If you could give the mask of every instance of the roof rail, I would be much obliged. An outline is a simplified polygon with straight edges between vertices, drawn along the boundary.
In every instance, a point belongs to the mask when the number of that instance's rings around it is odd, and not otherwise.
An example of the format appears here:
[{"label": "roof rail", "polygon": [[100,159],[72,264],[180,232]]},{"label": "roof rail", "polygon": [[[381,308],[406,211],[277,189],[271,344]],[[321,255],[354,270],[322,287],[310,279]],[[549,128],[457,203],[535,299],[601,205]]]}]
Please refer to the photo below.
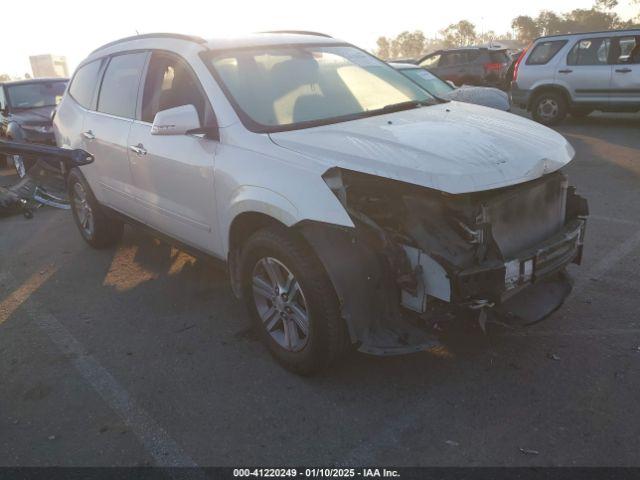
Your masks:
[{"label": "roof rail", "polygon": [[98,51],[117,44],[125,42],[139,39],[156,38],[168,38],[184,40],[202,44],[206,43],[206,40],[200,37],[196,36],[182,34],[172,33],[150,33],[148,34],[142,34],[123,38],[110,42],[99,47],[91,52],[92,54]]},{"label": "roof rail", "polygon": [[332,36],[324,33],[316,32],[312,31],[296,30],[275,30],[271,31],[263,31],[258,33],[286,34],[308,35],[313,36],[320,36],[328,38],[333,38]]},{"label": "roof rail", "polygon": [[609,33],[614,34],[632,32],[636,32],[640,31],[640,27],[636,28],[631,28],[612,30],[594,31],[567,33],[562,34],[562,33],[541,36],[536,38],[534,41],[539,39],[548,38],[568,36],[586,35],[595,34],[605,34]]}]

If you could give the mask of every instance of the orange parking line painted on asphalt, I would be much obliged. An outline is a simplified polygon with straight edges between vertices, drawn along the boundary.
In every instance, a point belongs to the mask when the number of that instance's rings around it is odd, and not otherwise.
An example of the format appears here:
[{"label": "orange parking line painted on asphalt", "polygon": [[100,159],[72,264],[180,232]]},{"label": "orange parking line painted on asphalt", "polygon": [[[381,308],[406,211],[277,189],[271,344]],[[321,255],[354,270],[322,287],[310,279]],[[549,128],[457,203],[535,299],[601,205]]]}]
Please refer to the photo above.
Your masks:
[{"label": "orange parking line painted on asphalt", "polygon": [[0,324],[4,323],[32,294],[36,291],[56,272],[57,268],[52,265],[33,275],[19,287],[0,302]]}]

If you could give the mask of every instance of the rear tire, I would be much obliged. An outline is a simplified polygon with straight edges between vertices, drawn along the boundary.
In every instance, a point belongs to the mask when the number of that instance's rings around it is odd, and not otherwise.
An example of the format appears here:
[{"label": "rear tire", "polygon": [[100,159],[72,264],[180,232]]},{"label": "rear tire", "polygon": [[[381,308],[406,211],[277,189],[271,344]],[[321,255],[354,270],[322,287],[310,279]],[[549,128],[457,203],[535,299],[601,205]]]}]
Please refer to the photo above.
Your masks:
[{"label": "rear tire", "polygon": [[92,247],[98,249],[108,248],[118,243],[122,236],[124,227],[122,222],[111,218],[106,215],[98,202],[81,172],[75,168],[70,171],[67,181],[70,202],[74,220],[84,240]]},{"label": "rear tire", "polygon": [[340,312],[337,295],[323,267],[309,246],[302,240],[281,226],[275,225],[260,230],[251,236],[243,247],[241,261],[243,292],[246,305],[265,344],[274,358],[286,368],[297,374],[310,375],[322,370],[341,356],[349,347],[348,334]]},{"label": "rear tire", "polygon": [[566,117],[568,110],[567,102],[563,94],[555,91],[549,91],[538,94],[533,100],[531,108],[533,118],[540,123],[548,126],[555,125],[563,121]]}]

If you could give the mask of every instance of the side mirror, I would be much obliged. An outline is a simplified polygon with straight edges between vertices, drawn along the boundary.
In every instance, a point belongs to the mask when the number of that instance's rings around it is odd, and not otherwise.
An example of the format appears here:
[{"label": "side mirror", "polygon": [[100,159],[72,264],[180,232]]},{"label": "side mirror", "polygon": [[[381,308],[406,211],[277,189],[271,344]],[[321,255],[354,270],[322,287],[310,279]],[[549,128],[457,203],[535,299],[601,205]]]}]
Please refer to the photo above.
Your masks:
[{"label": "side mirror", "polygon": [[194,133],[201,128],[199,117],[195,107],[192,105],[183,105],[158,112],[155,116],[151,130],[151,135],[183,135],[189,133]]},{"label": "side mirror", "polygon": [[457,88],[457,87],[453,81],[449,80],[448,80],[445,82],[451,86],[451,87],[456,88]]}]

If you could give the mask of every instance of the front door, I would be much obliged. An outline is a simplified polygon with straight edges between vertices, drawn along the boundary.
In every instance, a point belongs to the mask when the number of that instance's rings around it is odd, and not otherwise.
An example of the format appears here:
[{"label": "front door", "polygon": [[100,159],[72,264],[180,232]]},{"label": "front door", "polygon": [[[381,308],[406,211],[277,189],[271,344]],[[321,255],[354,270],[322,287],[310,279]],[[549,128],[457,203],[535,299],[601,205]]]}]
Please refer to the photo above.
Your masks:
[{"label": "front door", "polygon": [[636,109],[640,107],[640,36],[626,36],[624,37],[614,38],[613,51],[613,68],[611,86],[611,103],[613,107],[622,108],[627,107]]},{"label": "front door", "polygon": [[171,54],[154,52],[151,57],[146,76],[142,101],[141,118],[133,123],[129,136],[129,155],[135,190],[135,195],[147,223],[154,228],[185,243],[211,253],[219,252],[219,238],[216,229],[216,214],[213,177],[215,156],[218,142],[199,135],[151,135],[151,128],[155,114],[159,111],[190,104],[196,108],[202,125],[210,124],[213,118],[213,111],[195,74],[183,60]]},{"label": "front door", "polygon": [[97,174],[98,187],[102,191],[98,195],[105,204],[132,217],[138,217],[134,200],[132,176],[129,164],[128,139],[135,112],[140,81],[148,53],[138,53],[118,55],[111,58],[106,68],[99,93],[96,111],[88,111],[85,115],[82,132],[83,148],[95,156],[94,164]]}]

